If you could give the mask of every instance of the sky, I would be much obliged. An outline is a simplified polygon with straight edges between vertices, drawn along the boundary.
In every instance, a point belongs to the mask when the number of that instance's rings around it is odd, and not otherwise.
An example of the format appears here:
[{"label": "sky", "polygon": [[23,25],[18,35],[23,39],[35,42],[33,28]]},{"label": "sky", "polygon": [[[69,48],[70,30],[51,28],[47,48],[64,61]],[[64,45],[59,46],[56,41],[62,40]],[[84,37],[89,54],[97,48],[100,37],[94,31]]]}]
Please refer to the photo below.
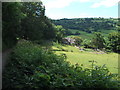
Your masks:
[{"label": "sky", "polygon": [[120,0],[40,0],[44,3],[42,4],[45,5],[46,11],[45,10],[46,16],[47,16],[52,19],[56,19],[69,18],[85,18],[96,17],[111,18],[109,17],[113,18],[117,18],[118,16],[118,3]]}]

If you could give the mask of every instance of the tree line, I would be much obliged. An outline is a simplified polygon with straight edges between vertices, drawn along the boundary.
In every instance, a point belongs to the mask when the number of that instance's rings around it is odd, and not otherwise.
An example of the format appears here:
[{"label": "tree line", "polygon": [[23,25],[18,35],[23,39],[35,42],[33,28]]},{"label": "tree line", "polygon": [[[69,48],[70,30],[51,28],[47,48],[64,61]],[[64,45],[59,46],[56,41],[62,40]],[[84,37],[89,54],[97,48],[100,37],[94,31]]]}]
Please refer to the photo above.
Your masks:
[{"label": "tree line", "polygon": [[3,48],[11,47],[15,45],[17,43],[18,39],[24,39],[33,41],[38,40],[48,40],[55,39],[56,37],[56,32],[54,26],[51,22],[48,17],[45,16],[45,6],[43,6],[42,2],[28,2],[24,3],[20,2],[3,2],[2,5],[2,21],[3,31],[2,29],[3,37]]},{"label": "tree line", "polygon": [[117,23],[116,21],[118,21],[116,19],[112,19],[111,17],[111,19],[99,18],[77,18],[69,19],[63,18],[65,19],[52,20],[55,25],[61,25],[64,27],[62,28],[69,29],[73,29],[81,31],[86,31],[84,32],[90,33],[99,31],[104,30],[112,30],[113,28],[113,31],[116,27]]}]

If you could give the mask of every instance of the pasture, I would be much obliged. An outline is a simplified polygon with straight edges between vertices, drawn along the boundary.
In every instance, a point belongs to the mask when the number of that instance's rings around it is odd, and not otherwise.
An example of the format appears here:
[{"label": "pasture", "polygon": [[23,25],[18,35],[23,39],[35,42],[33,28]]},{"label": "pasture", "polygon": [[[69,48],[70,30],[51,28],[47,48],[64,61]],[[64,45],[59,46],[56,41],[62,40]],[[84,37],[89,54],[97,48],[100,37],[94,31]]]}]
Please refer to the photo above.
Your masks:
[{"label": "pasture", "polygon": [[[69,31],[70,31],[74,34],[78,31],[80,34],[81,35],[70,35],[65,37],[70,37],[79,36],[83,39],[87,39],[88,40],[92,39],[94,35],[92,34],[95,32],[89,33],[88,33],[84,31],[77,30],[73,29],[69,29]],[[109,33],[116,32],[116,30],[98,30],[98,32],[101,32],[105,39],[106,38],[107,38],[109,34]]]},{"label": "pasture", "polygon": [[65,45],[66,46],[58,45],[59,44],[52,46],[52,50],[53,49],[55,53],[59,55],[60,54],[66,54],[67,58],[67,62],[68,61],[72,64],[78,64],[84,67],[91,67],[91,65],[90,61],[94,61],[93,60],[97,62],[94,64],[99,65],[101,66],[105,64],[112,74],[113,73],[118,73],[118,54],[116,53],[106,53],[93,51],[92,49],[86,49],[85,51],[81,51],[77,48],[73,46]]}]

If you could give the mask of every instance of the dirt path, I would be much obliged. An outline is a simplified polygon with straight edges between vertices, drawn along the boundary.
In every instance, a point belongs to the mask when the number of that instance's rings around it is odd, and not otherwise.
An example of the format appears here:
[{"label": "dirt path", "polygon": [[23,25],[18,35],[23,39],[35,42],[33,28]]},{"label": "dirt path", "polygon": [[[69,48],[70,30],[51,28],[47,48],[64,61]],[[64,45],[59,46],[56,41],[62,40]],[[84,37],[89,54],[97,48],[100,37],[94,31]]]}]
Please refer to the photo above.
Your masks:
[{"label": "dirt path", "polygon": [[2,72],[5,68],[6,63],[7,65],[7,60],[10,53],[11,53],[12,49],[9,49],[3,52],[0,52],[0,90],[1,90],[2,86]]},{"label": "dirt path", "polygon": [[6,63],[7,65],[7,60],[9,56],[10,52],[11,54],[12,49],[9,49],[5,51],[2,53],[2,70],[4,70]]},{"label": "dirt path", "polygon": [[[95,52],[91,52],[89,53],[98,54],[107,54],[103,51],[93,51]],[[85,51],[84,48],[81,48],[77,46],[74,46],[81,51]]]}]

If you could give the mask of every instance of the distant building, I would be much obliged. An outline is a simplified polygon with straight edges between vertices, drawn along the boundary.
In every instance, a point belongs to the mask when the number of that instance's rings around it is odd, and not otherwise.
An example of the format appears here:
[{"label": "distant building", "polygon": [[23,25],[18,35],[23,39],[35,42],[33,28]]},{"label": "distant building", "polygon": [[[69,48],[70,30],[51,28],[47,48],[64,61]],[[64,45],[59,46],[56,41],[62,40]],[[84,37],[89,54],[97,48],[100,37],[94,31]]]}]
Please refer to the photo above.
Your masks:
[{"label": "distant building", "polygon": [[75,39],[74,39],[67,37],[68,38],[63,38],[62,43],[70,45],[75,44]]}]

